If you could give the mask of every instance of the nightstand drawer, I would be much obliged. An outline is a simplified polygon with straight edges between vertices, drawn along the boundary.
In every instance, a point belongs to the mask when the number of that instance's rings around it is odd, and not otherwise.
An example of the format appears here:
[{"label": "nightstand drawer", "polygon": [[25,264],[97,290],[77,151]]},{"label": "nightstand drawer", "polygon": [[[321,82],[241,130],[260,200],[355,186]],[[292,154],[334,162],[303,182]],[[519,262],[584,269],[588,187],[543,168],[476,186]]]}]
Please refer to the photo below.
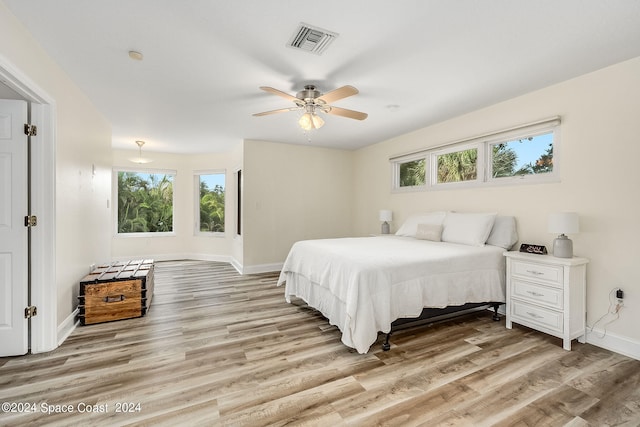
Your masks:
[{"label": "nightstand drawer", "polygon": [[517,300],[512,300],[511,308],[511,312],[514,321],[526,325],[532,323],[549,329],[559,333],[563,332],[563,317],[562,313],[528,304]]},{"label": "nightstand drawer", "polygon": [[563,308],[563,290],[558,288],[553,288],[544,286],[529,282],[514,279],[511,281],[512,291],[512,296],[521,299],[533,302],[539,304],[543,304],[552,308],[561,309]]},{"label": "nightstand drawer", "polygon": [[549,282],[555,283],[562,287],[563,279],[563,271],[562,267],[551,266],[547,265],[530,263],[519,261],[514,261],[512,264],[512,273],[516,275],[542,280]]}]

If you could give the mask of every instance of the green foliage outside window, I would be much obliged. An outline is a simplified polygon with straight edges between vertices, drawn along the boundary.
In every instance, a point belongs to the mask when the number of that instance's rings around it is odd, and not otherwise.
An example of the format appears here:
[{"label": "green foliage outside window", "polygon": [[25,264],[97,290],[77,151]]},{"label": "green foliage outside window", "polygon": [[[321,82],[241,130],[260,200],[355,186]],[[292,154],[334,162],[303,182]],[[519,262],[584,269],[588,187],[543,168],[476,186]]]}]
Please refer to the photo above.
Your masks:
[{"label": "green foliage outside window", "polygon": [[467,181],[477,179],[477,148],[471,149],[443,154],[438,156],[437,161],[437,169],[438,183],[445,183]]},{"label": "green foliage outside window", "polygon": [[405,187],[425,185],[426,181],[426,159],[421,159],[419,160],[411,161],[400,164],[400,187]]},{"label": "green foliage outside window", "polygon": [[210,188],[206,181],[206,176],[202,175],[200,179],[199,190],[200,221],[199,230],[202,232],[224,232],[225,216],[225,201],[224,174],[222,174],[223,181],[223,185],[217,184],[213,185],[213,188]]},{"label": "green foliage outside window", "polygon": [[[457,143],[423,150],[414,154],[391,159],[394,166],[394,188],[409,190],[437,187],[452,188],[459,186],[439,185],[458,183],[463,187],[465,182],[469,185],[489,185],[500,180],[504,183],[548,182],[557,180],[557,171],[554,171],[554,150],[556,133],[555,126],[546,128],[536,126],[529,129],[531,136],[523,136],[510,139],[504,139],[500,142],[486,141],[478,138],[464,144]],[[411,157],[416,160],[403,160]],[[425,157],[419,158],[420,153]],[[494,141],[500,141],[497,137]]]},{"label": "green foliage outside window", "polygon": [[122,172],[118,173],[118,233],[173,232],[173,176],[164,174],[154,174],[135,172]]}]

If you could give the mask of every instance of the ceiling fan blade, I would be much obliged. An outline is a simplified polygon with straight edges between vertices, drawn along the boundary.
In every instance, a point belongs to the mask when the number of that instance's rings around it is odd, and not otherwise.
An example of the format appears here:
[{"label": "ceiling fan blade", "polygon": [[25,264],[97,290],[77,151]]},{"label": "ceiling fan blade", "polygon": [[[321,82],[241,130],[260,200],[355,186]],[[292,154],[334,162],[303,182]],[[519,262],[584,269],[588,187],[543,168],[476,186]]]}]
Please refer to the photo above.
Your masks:
[{"label": "ceiling fan blade", "polygon": [[294,102],[298,101],[298,97],[297,99],[296,97],[279,90],[271,87],[261,86],[260,89],[267,92],[280,96],[286,99]]},{"label": "ceiling fan blade", "polygon": [[347,85],[331,91],[320,96],[319,99],[324,100],[328,104],[333,102],[359,93],[359,92],[354,86]]},{"label": "ceiling fan blade", "polygon": [[253,114],[253,116],[262,116],[279,113],[293,111],[298,110],[302,107],[289,107],[291,108],[286,108],[258,113]]},{"label": "ceiling fan blade", "polygon": [[336,115],[352,119],[363,120],[367,118],[368,114],[361,112],[342,108],[338,107],[331,106],[327,113],[327,114]]}]

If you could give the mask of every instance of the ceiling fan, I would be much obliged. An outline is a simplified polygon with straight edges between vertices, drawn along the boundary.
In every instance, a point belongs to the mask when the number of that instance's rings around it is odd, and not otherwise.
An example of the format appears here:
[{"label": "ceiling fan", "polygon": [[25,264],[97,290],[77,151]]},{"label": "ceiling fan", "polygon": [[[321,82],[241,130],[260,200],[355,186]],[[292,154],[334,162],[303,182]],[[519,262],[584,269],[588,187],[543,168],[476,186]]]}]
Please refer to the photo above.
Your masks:
[{"label": "ceiling fan", "polygon": [[312,85],[305,85],[303,90],[299,92],[294,96],[271,87],[262,86],[260,89],[282,97],[293,102],[295,106],[253,114],[253,116],[261,116],[292,111],[305,111],[297,123],[305,130],[318,129],[324,125],[324,121],[320,116],[316,114],[318,112],[345,117],[350,119],[363,120],[369,116],[365,113],[329,105],[334,102],[359,93],[355,87],[348,85],[339,88],[324,94],[317,90],[316,86]]}]

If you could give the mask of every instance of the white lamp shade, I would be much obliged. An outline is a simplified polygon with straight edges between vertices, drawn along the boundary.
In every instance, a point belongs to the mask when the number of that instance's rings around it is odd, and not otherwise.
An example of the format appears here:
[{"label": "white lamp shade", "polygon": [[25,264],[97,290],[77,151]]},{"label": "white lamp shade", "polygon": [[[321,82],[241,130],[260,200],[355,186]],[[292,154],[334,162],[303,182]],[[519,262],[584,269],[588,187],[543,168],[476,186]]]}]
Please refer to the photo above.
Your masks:
[{"label": "white lamp shade", "polygon": [[314,113],[306,112],[300,118],[298,122],[299,126],[303,129],[308,131],[313,129],[317,129],[321,128],[324,124],[324,120],[319,116]]},{"label": "white lamp shade", "polygon": [[577,213],[573,212],[563,212],[561,213],[554,213],[549,215],[548,230],[550,233],[561,234],[573,234],[579,232],[579,217]]},{"label": "white lamp shade", "polygon": [[379,213],[379,220],[383,222],[387,222],[392,221],[392,211],[390,210],[380,210]]}]

